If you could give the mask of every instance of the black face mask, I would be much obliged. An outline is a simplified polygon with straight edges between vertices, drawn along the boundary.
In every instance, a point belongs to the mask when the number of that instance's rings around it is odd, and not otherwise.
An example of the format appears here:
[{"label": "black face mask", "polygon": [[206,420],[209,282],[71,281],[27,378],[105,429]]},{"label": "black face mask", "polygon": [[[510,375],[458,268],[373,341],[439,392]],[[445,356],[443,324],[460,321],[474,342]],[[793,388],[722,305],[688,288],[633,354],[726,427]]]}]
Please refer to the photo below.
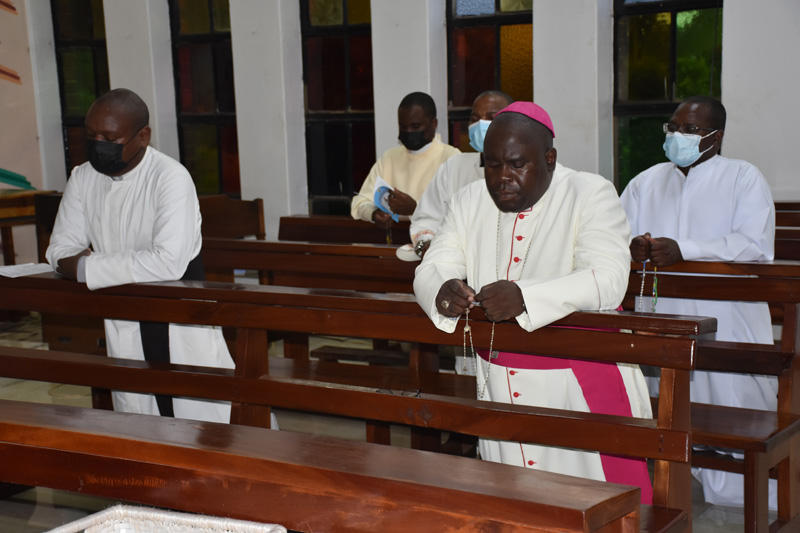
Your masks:
[{"label": "black face mask", "polygon": [[413,151],[419,150],[433,140],[425,140],[425,131],[415,131],[411,132],[405,131],[400,131],[398,137],[400,141],[408,150]]},{"label": "black face mask", "polygon": [[94,169],[99,173],[111,176],[120,172],[141,152],[141,148],[130,160],[126,161],[122,159],[123,150],[126,145],[136,138],[136,134],[127,143],[123,144],[92,139],[87,139],[87,158]]}]

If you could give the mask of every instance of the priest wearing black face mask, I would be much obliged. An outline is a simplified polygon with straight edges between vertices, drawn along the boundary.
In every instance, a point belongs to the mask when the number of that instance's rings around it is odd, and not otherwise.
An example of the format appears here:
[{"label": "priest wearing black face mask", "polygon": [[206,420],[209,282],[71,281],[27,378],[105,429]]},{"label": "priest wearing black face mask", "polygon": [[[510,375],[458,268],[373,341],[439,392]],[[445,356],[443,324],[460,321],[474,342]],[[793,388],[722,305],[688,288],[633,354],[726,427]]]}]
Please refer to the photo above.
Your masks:
[{"label": "priest wearing black face mask", "polygon": [[[402,101],[398,109],[398,139],[402,145],[386,151],[373,167],[364,182],[359,193],[352,201],[351,214],[353,218],[373,222],[387,230],[399,216],[409,216],[413,214],[417,203],[441,164],[454,155],[460,153],[458,149],[442,143],[436,131],[437,124],[435,103],[429,95],[421,92],[409,93]],[[395,217],[377,207],[374,200],[376,184],[378,177],[394,189],[388,197],[388,206]]]},{"label": "priest wearing black face mask", "polygon": [[[98,98],[89,109],[85,120],[89,161],[73,169],[60,205],[47,253],[48,262],[64,277],[86,283],[90,290],[130,283],[203,278],[200,250],[202,244],[199,205],[192,177],[180,163],[149,146],[151,132],[147,107],[140,97],[126,89],[115,89]],[[114,320],[105,320],[108,353],[114,357],[228,368],[234,365],[220,330],[215,328]],[[115,392],[113,398],[115,410],[223,422],[229,422],[229,404],[138,394]]]}]

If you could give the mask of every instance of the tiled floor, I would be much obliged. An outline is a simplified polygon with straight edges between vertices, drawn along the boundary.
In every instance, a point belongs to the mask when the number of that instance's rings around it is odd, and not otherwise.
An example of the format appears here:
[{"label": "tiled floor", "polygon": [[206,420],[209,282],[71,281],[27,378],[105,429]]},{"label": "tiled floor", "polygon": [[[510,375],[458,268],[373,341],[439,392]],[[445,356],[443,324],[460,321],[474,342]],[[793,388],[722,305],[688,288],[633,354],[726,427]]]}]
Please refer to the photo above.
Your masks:
[{"label": "tiled floor", "polygon": [[[48,489],[35,488],[0,501],[0,533],[38,533],[63,524],[68,523],[117,503],[113,501]],[[0,378],[0,398],[89,407],[91,402],[88,388]],[[693,482],[693,531],[697,533],[730,533],[743,531],[743,514],[741,509],[708,505],[703,500],[700,483]],[[364,433],[363,423],[329,417],[300,415],[295,413],[276,412],[282,430],[298,431],[358,440],[363,439]],[[17,322],[0,322],[0,344],[46,349],[42,343],[38,319],[34,317]],[[394,444],[408,446],[408,432],[399,427],[392,437]],[[282,348],[278,345],[272,348],[277,352]]]}]

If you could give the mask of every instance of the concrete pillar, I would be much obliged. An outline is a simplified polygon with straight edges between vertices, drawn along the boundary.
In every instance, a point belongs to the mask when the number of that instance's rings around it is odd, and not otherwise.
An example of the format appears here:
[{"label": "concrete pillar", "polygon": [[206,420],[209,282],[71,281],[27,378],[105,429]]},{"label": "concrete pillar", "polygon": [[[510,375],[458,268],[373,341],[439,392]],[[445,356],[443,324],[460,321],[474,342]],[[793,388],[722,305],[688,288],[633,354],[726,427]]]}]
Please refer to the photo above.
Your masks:
[{"label": "concrete pillar", "polygon": [[534,0],[533,7],[534,101],[548,110],[553,121],[556,134],[555,145],[558,151],[558,160],[572,169],[598,173],[613,180],[614,141],[613,118],[613,0]]},{"label": "concrete pillar", "polygon": [[376,157],[398,144],[397,107],[406,94],[416,91],[429,93],[436,103],[440,134],[444,143],[448,142],[447,114],[447,56],[445,2],[441,0],[371,0],[371,23],[374,89],[376,141]]},{"label": "concrete pillar", "polygon": [[728,116],[722,152],[727,157],[746,160],[759,168],[769,183],[776,201],[800,201],[800,180],[797,175],[800,164],[800,151],[797,146],[795,120],[800,114],[800,100],[797,96],[797,88],[800,84],[800,68],[794,54],[800,47],[800,3],[795,0],[774,0],[766,4],[744,0],[725,0],[722,21],[722,100]]},{"label": "concrete pillar", "polygon": [[104,0],[104,8],[110,84],[111,88],[127,88],[137,93],[148,104],[152,133],[151,144],[160,151],[176,159],[180,157],[178,139],[169,11],[166,0]]},{"label": "concrete pillar", "polygon": [[249,199],[259,197],[264,199],[267,239],[276,239],[280,216],[290,214],[307,214],[308,208],[304,111],[299,1],[293,0],[238,0],[230,3],[231,26],[242,198]]},{"label": "concrete pillar", "polygon": [[51,7],[49,2],[27,2],[24,6],[27,14],[31,67],[31,80],[34,93],[39,147],[39,157],[41,165],[41,184],[35,184],[45,190],[54,190],[63,191],[66,184],[67,169],[65,163],[58,75],[57,71]]}]

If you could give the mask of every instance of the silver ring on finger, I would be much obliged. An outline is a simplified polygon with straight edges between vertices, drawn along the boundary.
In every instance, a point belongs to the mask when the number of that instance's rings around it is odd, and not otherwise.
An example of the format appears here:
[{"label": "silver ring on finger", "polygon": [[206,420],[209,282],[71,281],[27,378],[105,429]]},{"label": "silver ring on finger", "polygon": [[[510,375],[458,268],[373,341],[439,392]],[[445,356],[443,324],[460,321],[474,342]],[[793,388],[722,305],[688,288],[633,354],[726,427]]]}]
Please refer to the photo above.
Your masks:
[{"label": "silver ring on finger", "polygon": [[441,301],[441,305],[445,310],[449,310],[449,308],[450,302],[447,300],[443,300]]}]

